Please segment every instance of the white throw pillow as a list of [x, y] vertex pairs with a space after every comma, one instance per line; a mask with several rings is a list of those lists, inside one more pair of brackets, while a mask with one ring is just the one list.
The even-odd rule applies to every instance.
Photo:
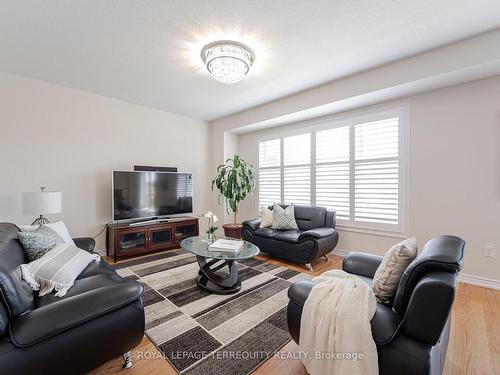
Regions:
[[260, 228], [268, 228], [272, 226], [273, 224], [273, 211], [262, 205], [261, 210], [261, 219]]
[[387, 303], [395, 294], [401, 278], [406, 268], [417, 255], [417, 243], [415, 238], [409, 238], [391, 247], [384, 257], [376, 271], [373, 279], [372, 286], [377, 301], [381, 303]]
[[[43, 224], [47, 227], [50, 228], [56, 232], [64, 241], [66, 243], [71, 245], [75, 245], [75, 244], [66, 226], [63, 221], [58, 221], [56, 222], [47, 224]], [[39, 228], [39, 225], [22, 225], [24, 226], [20, 226], [21, 231], [26, 232], [30, 232], [34, 231]]]
[[294, 212], [294, 208], [293, 204], [289, 205], [284, 210], [279, 204], [274, 204], [273, 209], [273, 224], [271, 228], [279, 230], [297, 230], [298, 228], [295, 218]]
[[22, 278], [31, 286], [34, 291], [39, 291], [39, 296], [46, 295], [54, 290], [57, 292], [55, 296], [60, 297], [64, 296], [73, 285], [75, 280], [90, 262], [99, 262], [101, 258], [98, 254], [92, 254], [76, 247], [66, 244], [60, 244], [35, 261], [20, 266], [21, 270]]

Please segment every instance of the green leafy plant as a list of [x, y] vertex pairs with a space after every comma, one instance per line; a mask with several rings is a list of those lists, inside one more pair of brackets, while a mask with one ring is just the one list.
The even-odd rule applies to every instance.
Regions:
[[212, 181], [212, 189], [213, 191], [215, 186], [219, 192], [218, 200], [219, 206], [221, 203], [221, 197], [223, 197], [226, 207], [227, 214], [231, 210], [234, 215], [234, 223], [237, 223], [237, 215], [239, 203], [245, 199], [247, 195], [251, 193], [255, 187], [255, 175], [253, 166], [242, 159], [237, 155], [233, 155], [235, 157], [227, 159], [225, 164], [222, 164], [217, 167], [217, 175]]

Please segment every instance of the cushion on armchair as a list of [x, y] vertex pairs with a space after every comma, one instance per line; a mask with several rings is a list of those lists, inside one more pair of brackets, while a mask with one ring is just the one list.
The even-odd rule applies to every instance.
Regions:
[[377, 269], [373, 278], [373, 285], [372, 287], [378, 302], [383, 303], [387, 303], [395, 294], [404, 271], [417, 254], [417, 243], [415, 238], [409, 238], [391, 247], [384, 257], [380, 265]]

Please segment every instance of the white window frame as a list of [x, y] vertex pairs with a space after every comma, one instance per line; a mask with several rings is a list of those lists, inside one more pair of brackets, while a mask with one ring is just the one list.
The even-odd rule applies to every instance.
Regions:
[[[359, 111], [354, 111], [347, 114], [326, 116], [287, 125], [293, 129], [272, 131], [266, 134], [256, 138], [256, 150], [257, 160], [256, 176], [257, 182], [259, 177], [259, 146], [260, 142], [276, 139], [280, 139], [281, 149], [281, 163], [279, 167], [281, 171], [281, 199], [283, 200], [284, 181], [283, 176], [283, 138], [306, 133], [311, 133], [311, 157], [310, 162], [311, 170], [310, 179], [311, 183], [310, 190], [310, 200], [313, 207], [316, 202], [315, 192], [316, 175], [316, 132], [343, 126], [350, 126], [351, 136], [355, 125], [375, 121], [397, 117], [399, 126], [399, 163], [398, 167], [399, 177], [398, 224], [377, 223], [354, 221], [353, 213], [354, 201], [350, 200], [351, 211], [350, 220], [337, 219], [337, 229], [347, 231], [403, 238], [407, 236], [409, 225], [409, 211], [410, 165], [409, 161], [410, 149], [410, 110], [408, 102], [394, 106], [379, 107], [371, 110]], [[354, 174], [352, 169], [355, 164], [355, 158], [351, 157], [350, 164], [351, 168], [350, 179], [350, 198], [354, 197]], [[255, 212], [259, 213], [259, 187], [257, 183], [256, 192]], [[351, 137], [350, 143], [351, 155], [355, 140]]]

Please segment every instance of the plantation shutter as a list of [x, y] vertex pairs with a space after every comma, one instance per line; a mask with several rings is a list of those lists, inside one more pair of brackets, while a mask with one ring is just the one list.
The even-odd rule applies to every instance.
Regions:
[[316, 132], [316, 206], [323, 206], [336, 211], [338, 219], [349, 220], [350, 214], [350, 206], [349, 191], [350, 183], [349, 179], [350, 175], [350, 131], [349, 126], [335, 128]]
[[283, 177], [284, 183], [283, 200], [285, 204], [306, 205], [310, 205], [311, 201], [310, 183], [311, 143], [311, 134], [307, 133], [295, 136], [285, 137], [283, 141], [284, 156], [283, 159]]
[[281, 203], [281, 139], [274, 139], [274, 140], [259, 142], [259, 175], [258, 182], [259, 206], [269, 206], [276, 202]]
[[323, 122], [298, 135], [280, 135], [275, 139], [259, 142], [259, 205], [270, 205], [276, 202], [288, 204], [321, 206], [336, 211], [338, 224], [345, 228], [353, 227], [362, 230], [379, 230], [402, 233], [406, 228], [403, 222], [405, 205], [405, 175], [401, 169], [404, 165], [407, 151], [402, 146], [401, 140], [407, 133], [403, 127], [404, 113], [399, 110], [392, 110], [350, 119], [346, 118], [331, 123]]
[[399, 124], [398, 117], [384, 120], [354, 125], [355, 139], [355, 157], [354, 168], [355, 172], [354, 181], [355, 188], [354, 207], [354, 217], [355, 221], [391, 224], [398, 224], [399, 220]]

